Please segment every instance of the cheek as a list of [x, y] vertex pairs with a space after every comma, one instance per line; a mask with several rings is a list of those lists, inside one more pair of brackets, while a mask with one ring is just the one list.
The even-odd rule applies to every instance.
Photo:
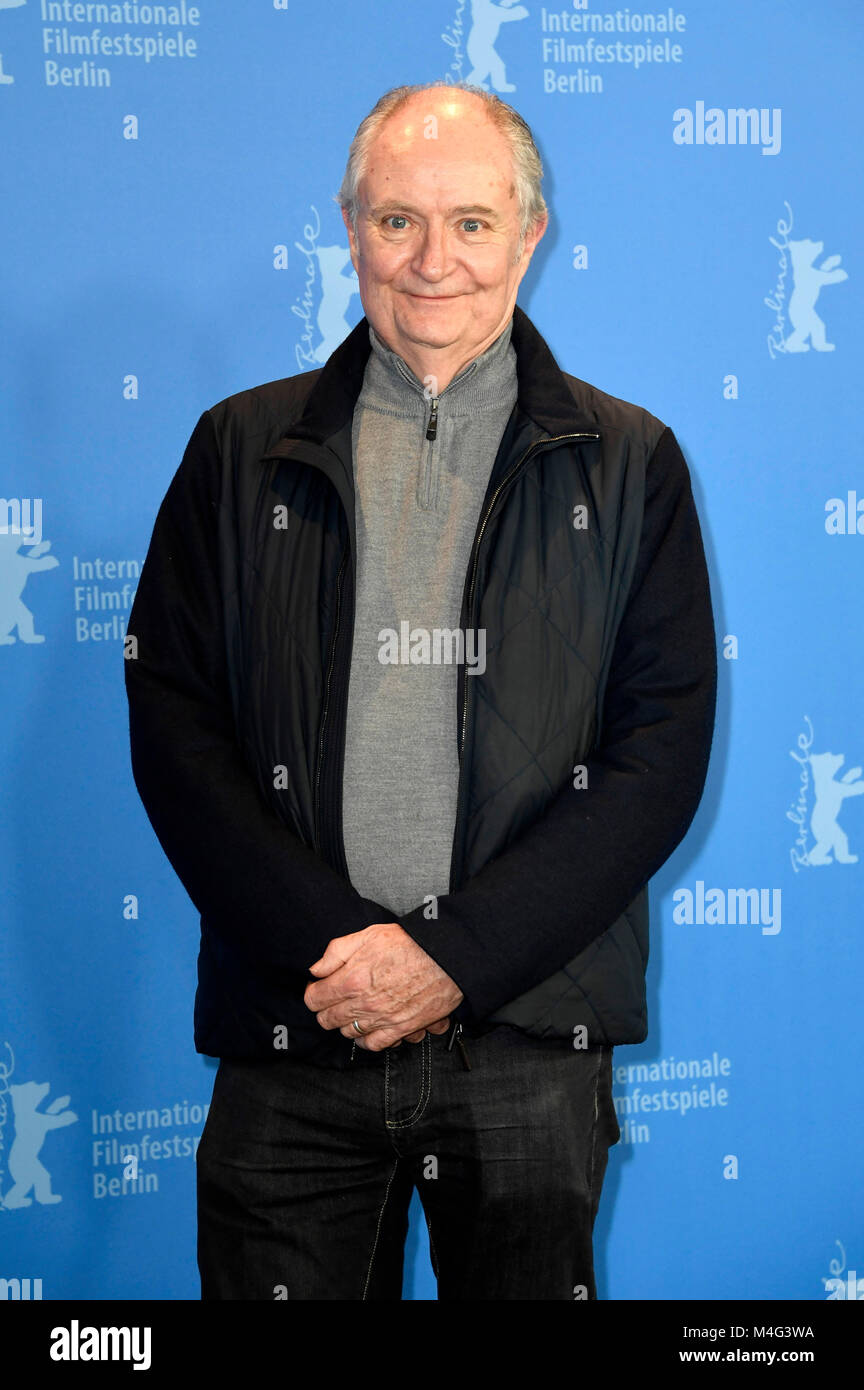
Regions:
[[391, 246], [376, 246], [369, 250], [365, 259], [365, 266], [366, 274], [370, 281], [378, 285], [386, 285], [399, 275], [409, 258], [407, 250]]
[[505, 294], [515, 270], [512, 257], [515, 252], [505, 252], [499, 247], [490, 247], [487, 254], [481, 251], [472, 260], [471, 270], [476, 284], [481, 288], [492, 291], [498, 289]]

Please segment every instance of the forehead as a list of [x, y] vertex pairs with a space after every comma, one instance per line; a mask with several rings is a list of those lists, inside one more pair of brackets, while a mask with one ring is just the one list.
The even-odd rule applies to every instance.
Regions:
[[401, 107], [385, 121], [370, 144], [361, 189], [366, 203], [388, 198], [404, 198], [449, 206], [471, 204], [486, 205], [505, 213], [516, 208], [512, 153], [507, 139], [478, 108], [480, 104], [413, 101]]

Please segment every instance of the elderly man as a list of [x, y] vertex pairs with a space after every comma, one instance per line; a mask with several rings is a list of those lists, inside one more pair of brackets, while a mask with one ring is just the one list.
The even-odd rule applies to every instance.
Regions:
[[539, 159], [529, 128], [513, 109], [479, 88], [435, 84], [395, 89], [381, 99], [354, 136], [340, 198], [365, 316], [322, 368], [239, 393], [202, 414], [158, 516], [131, 619], [139, 656], [127, 666], [134, 776], [155, 831], [201, 916], [196, 1048], [221, 1059], [198, 1159], [199, 1261], [204, 1299], [400, 1299], [409, 1201], [419, 1190], [440, 1299], [595, 1299], [591, 1234], [610, 1147], [620, 1138], [611, 1092], [613, 1047], [646, 1037], [647, 883], [686, 833], [702, 794], [712, 735], [717, 671], [708, 578], [687, 468], [672, 432], [653, 416], [564, 373], [515, 297], [547, 222]]

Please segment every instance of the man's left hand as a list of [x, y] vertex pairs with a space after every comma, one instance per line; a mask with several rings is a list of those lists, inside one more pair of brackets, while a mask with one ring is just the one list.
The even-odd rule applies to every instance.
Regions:
[[[382, 1050], [445, 1019], [464, 997], [456, 984], [436, 962], [420, 948], [398, 923], [378, 923], [344, 937], [331, 939], [322, 957], [309, 967], [311, 973], [322, 978], [307, 986], [303, 1000], [326, 1030], [338, 1029], [358, 1045], [372, 1051]], [[362, 1039], [351, 1024], [355, 1018], [363, 1031]]]

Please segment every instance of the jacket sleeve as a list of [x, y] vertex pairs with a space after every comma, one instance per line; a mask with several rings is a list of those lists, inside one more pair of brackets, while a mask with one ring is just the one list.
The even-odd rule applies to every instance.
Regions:
[[228, 943], [259, 962], [304, 971], [321, 955], [330, 939], [394, 918], [386, 909], [362, 899], [355, 889], [295, 836], [266, 805], [236, 743], [228, 683], [216, 543], [221, 469], [214, 419], [209, 411], [202, 414], [159, 511], [130, 617], [129, 634], [137, 639], [137, 657], [125, 661], [133, 776], [151, 824], [168, 858], [202, 918], [202, 929], [213, 928]]
[[704, 550], [687, 467], [672, 431], [665, 429], [649, 461], [640, 545], [628, 600], [614, 647], [597, 746], [587, 760], [587, 788], [575, 790], [568, 780], [538, 820], [460, 889], [438, 900], [438, 920], [426, 920], [421, 906], [400, 919], [405, 930], [455, 981], [466, 997], [453, 1016], [478, 1021], [557, 971], [611, 925], [682, 840], [696, 812], [706, 777], [714, 724], [717, 673], [714, 626]]

